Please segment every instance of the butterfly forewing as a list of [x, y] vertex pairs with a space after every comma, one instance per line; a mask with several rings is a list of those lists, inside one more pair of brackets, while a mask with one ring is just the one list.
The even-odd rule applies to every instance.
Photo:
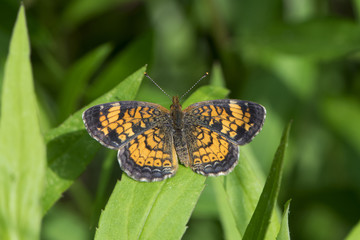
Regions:
[[90, 135], [105, 146], [114, 149], [120, 149], [125, 144], [147, 130], [159, 125], [164, 121], [170, 122], [167, 109], [159, 105], [151, 103], [135, 101], [123, 101], [121, 102], [116, 102], [98, 105], [92, 107], [86, 110], [83, 114], [83, 120]]
[[261, 129], [263, 125], [266, 113], [265, 108], [259, 104], [247, 101], [235, 100], [229, 99], [231, 100], [220, 100], [206, 101], [193, 104], [184, 110], [184, 122], [189, 125], [192, 124], [203, 126], [223, 136], [227, 139], [239, 145], [243, 145], [251, 141]]

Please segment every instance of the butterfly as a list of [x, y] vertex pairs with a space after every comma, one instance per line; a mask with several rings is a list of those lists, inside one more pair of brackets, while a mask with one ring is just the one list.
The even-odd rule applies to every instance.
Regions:
[[160, 105], [152, 103], [139, 101], [122, 101], [102, 104], [91, 107], [84, 112], [82, 117], [86, 128], [90, 135], [104, 146], [118, 151], [117, 157], [121, 168], [127, 175], [138, 181], [150, 182], [163, 180], [174, 176], [178, 168], [178, 161], [195, 172], [207, 176], [214, 176], [225, 175], [233, 170], [239, 159], [239, 145], [247, 144], [257, 135], [262, 128], [266, 114], [265, 108], [259, 104], [253, 102], [231, 99], [205, 101], [192, 104], [183, 110], [178, 97], [174, 96], [169, 110]]

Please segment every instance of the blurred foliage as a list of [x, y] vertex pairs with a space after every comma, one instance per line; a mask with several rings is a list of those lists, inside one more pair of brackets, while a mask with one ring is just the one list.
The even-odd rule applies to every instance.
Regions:
[[[291, 198], [289, 218], [290, 235], [292, 239], [344, 239], [359, 221], [360, 211], [360, 127], [360, 29], [359, 25], [360, 0], [287, 0], [283, 1], [251, 0], [200, 0], [196, 1], [154, 0], [150, 1], [110, 0], [103, 1], [87, 0], [39, 1], [25, 0], [26, 14], [32, 52], [31, 56], [36, 93], [40, 107], [40, 123], [43, 133], [49, 136], [68, 117], [117, 85], [124, 79], [146, 64], [148, 73], [170, 94], [183, 94], [206, 71], [210, 71], [210, 77], [202, 81], [200, 85], [226, 86], [231, 91], [229, 97], [250, 100], [260, 103], [267, 108], [267, 117], [263, 130], [250, 145], [242, 147], [243, 151], [252, 156], [263, 173], [261, 179], [268, 174], [283, 128], [289, 120], [293, 119], [280, 196], [278, 202], [281, 207]], [[121, 173], [113, 154], [102, 148], [76, 182], [43, 218], [42, 239], [58, 239], [64, 228], [75, 234], [64, 239], [88, 239], [94, 236], [100, 212], [104, 207]], [[201, 237], [220, 240], [224, 235], [212, 188], [206, 187], [191, 217], [184, 239], [197, 239]], [[18, 1], [2, 0], [0, 11], [0, 89], [2, 84], [11, 34], [19, 7]], [[159, 103], [168, 108], [170, 100], [148, 80], [144, 80], [135, 99]], [[356, 239], [357, 227], [349, 238]], [[81, 135], [69, 136], [70, 140]], [[219, 81], [223, 76], [225, 83]]]

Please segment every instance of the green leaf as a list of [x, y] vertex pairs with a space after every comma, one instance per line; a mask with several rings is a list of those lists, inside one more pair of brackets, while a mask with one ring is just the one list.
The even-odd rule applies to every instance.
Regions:
[[279, 240], [290, 240], [290, 233], [288, 221], [289, 211], [290, 204], [291, 200], [288, 200], [285, 205], [285, 209], [283, 213], [282, 220], [279, 233], [276, 239]]
[[66, 74], [64, 80], [65, 80], [63, 86], [59, 95], [59, 117], [60, 121], [66, 119], [69, 115], [75, 111], [77, 104], [76, 104], [83, 93], [87, 82], [89, 82], [90, 78], [98, 69], [108, 55], [111, 49], [110, 45], [106, 44], [97, 48], [86, 55], [76, 62]]
[[46, 135], [48, 167], [46, 173], [46, 190], [43, 199], [43, 208], [45, 212], [60, 198], [62, 194], [85, 169], [101, 145], [90, 137], [86, 131], [82, 119], [82, 113], [89, 107], [97, 104], [115, 101], [128, 100], [134, 99], [143, 78], [143, 74], [146, 68], [142, 67], [120, 83], [113, 89], [87, 106], [80, 110], [70, 117], [60, 126], [52, 130]]
[[38, 109], [34, 90], [31, 65], [30, 60], [30, 45], [27, 30], [24, 7], [21, 5], [11, 39], [9, 53], [6, 62], [2, 91], [2, 99], [0, 129], [0, 239], [38, 239], [40, 230], [42, 213], [41, 204], [41, 198], [43, 191], [46, 158], [45, 145], [40, 130], [38, 115]]
[[354, 228], [353, 228], [349, 234], [345, 239], [346, 240], [356, 240], [360, 239], [360, 222], [358, 222]]
[[[101, 215], [98, 229], [96, 233], [95, 239], [118, 239], [120, 235], [122, 239], [180, 239], [186, 229], [186, 224], [204, 187], [205, 177], [194, 173], [191, 169], [184, 167], [180, 165], [177, 173], [173, 178], [165, 180], [161, 182], [149, 183], [143, 183], [132, 180], [125, 174], [122, 175], [122, 180], [118, 182], [108, 202], [104, 211]], [[226, 90], [218, 87], [204, 86], [196, 91], [183, 105], [188, 105], [194, 101], [198, 102], [202, 100], [223, 98]]]
[[175, 177], [161, 182], [151, 183], [141, 183], [133, 180], [123, 174], [121, 182], [118, 182], [100, 219], [99, 227], [96, 233], [95, 239], [118, 239], [120, 235], [124, 239], [180, 239], [186, 229], [185, 225], [188, 220], [200, 194], [204, 187], [205, 177], [193, 173], [190, 169], [180, 166]]
[[268, 229], [271, 217], [275, 207], [278, 195], [280, 188], [283, 168], [285, 149], [287, 145], [291, 124], [291, 121], [285, 129], [279, 146], [276, 153], [266, 182], [255, 211], [245, 232], [243, 239], [264, 239]]

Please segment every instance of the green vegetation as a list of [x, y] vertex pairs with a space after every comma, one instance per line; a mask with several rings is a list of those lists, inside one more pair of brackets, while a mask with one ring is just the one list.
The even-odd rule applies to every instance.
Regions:
[[[162, 0], [148, 1], [94, 1], [84, 0], [62, 1], [24, 1], [24, 7], [15, 1], [3, 0], [0, 12], [0, 239], [232, 239], [360, 239], [360, 127], [360, 74], [359, 65], [360, 35], [359, 20], [360, 4], [356, 1], [321, 1], [211, 0], [187, 1]], [[96, 104], [114, 101], [135, 100], [154, 102], [168, 108], [172, 102], [142, 74], [145, 70], [169, 95], [181, 95], [193, 85], [207, 70], [210, 74], [185, 98], [184, 107], [195, 102], [212, 99], [232, 98], [255, 101], [267, 107], [267, 117], [263, 129], [253, 142], [240, 148], [239, 164], [230, 175], [213, 178], [205, 178], [182, 166], [174, 178], [155, 183], [139, 183], [122, 174], [116, 159], [116, 152], [105, 148], [89, 136], [82, 123], [81, 114], [87, 108]]]

